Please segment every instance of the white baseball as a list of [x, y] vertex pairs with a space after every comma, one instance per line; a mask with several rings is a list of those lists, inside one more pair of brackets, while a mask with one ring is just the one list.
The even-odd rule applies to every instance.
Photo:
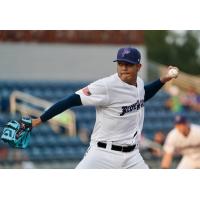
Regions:
[[175, 78], [178, 76], [178, 70], [174, 68], [170, 69], [168, 73], [170, 77]]

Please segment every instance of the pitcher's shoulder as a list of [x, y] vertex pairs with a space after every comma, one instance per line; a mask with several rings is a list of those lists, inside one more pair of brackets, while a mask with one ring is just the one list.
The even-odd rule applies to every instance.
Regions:
[[117, 74], [113, 74], [113, 75], [108, 76], [100, 79], [95, 82], [101, 82], [107, 85], [113, 83], [115, 83], [117, 80]]
[[92, 87], [96, 86], [99, 87], [103, 87], [107, 88], [110, 84], [112, 84], [113, 81], [114, 83], [114, 79], [113, 75], [109, 76], [106, 77], [102, 78], [101, 78], [93, 82], [92, 82], [87, 86]]

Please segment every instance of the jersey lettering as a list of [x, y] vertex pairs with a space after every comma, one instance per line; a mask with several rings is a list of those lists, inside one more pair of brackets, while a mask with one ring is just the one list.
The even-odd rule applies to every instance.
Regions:
[[122, 111], [120, 115], [121, 116], [122, 116], [127, 113], [137, 110], [138, 110], [144, 106], [144, 100], [139, 100], [141, 101], [137, 100], [137, 102], [129, 106], [122, 106]]

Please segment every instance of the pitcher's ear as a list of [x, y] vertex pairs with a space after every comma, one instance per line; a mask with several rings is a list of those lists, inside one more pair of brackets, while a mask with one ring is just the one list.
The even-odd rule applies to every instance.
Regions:
[[142, 64], [138, 64], [136, 65], [138, 70], [139, 71], [142, 66]]

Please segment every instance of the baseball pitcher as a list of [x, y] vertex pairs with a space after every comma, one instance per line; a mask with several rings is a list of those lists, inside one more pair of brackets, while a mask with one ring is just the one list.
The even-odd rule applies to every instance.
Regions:
[[64, 111], [74, 106], [91, 105], [96, 107], [96, 121], [92, 135], [90, 145], [82, 161], [78, 164], [77, 168], [82, 169], [104, 169], [108, 168], [113, 169], [119, 169], [148, 168], [139, 151], [139, 140], [143, 125], [144, 115], [144, 105], [146, 101], [156, 94], [159, 89], [168, 81], [178, 76], [178, 69], [172, 66], [168, 67], [168, 72], [162, 77], [148, 85], [144, 86], [143, 80], [137, 75], [142, 66], [141, 63], [141, 54], [136, 48], [128, 47], [119, 49], [116, 59], [113, 61], [117, 63], [117, 73], [105, 78], [96, 81], [81, 89], [70, 96], [59, 101], [53, 105], [38, 118], [36, 119], [32, 119], [31, 127], [33, 128], [43, 123]]

